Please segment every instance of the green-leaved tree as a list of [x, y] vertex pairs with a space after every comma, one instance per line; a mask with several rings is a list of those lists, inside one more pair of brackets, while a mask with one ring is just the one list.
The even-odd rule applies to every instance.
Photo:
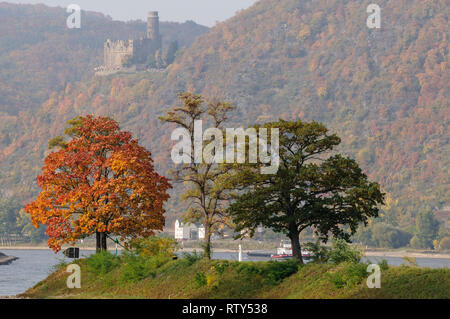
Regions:
[[[183, 155], [189, 158], [191, 162], [181, 164], [169, 172], [174, 182], [184, 183], [186, 190], [181, 199], [189, 202], [190, 207], [183, 216], [184, 221], [189, 223], [200, 222], [204, 225], [205, 230], [204, 247], [204, 257], [211, 259], [211, 237], [219, 228], [227, 223], [226, 204], [230, 197], [230, 192], [225, 181], [228, 176], [230, 167], [212, 162], [205, 161], [202, 155], [202, 161], [195, 161], [195, 122], [200, 120], [210, 127], [223, 132], [225, 123], [230, 112], [236, 108], [228, 102], [217, 101], [205, 102], [202, 96], [186, 92], [178, 95], [184, 105], [175, 107], [167, 112], [166, 116], [159, 117], [163, 122], [172, 123], [185, 130], [190, 142], [189, 150], [183, 150]], [[202, 153], [214, 143], [223, 138], [224, 134], [204, 142], [201, 148]], [[223, 152], [223, 150], [215, 149], [215, 152]]]
[[341, 155], [327, 156], [342, 140], [334, 134], [328, 134], [327, 128], [320, 123], [291, 122], [280, 120], [281, 121], [264, 124], [263, 129], [279, 128], [279, 144], [280, 165], [276, 174], [261, 175], [259, 168], [265, 164], [242, 164], [237, 166], [235, 175], [227, 181], [241, 191], [235, 202], [231, 204], [228, 210], [242, 237], [247, 232], [252, 236], [256, 228], [261, 225], [286, 234], [291, 240], [294, 258], [303, 263], [299, 238], [300, 233], [310, 226], [323, 241], [327, 241], [330, 234], [337, 238], [342, 238], [348, 241], [360, 223], [367, 223], [368, 218], [378, 216], [379, 206], [385, 200], [378, 184], [369, 180], [354, 160]]
[[411, 246], [414, 248], [433, 248], [433, 240], [437, 237], [439, 230], [439, 223], [430, 209], [420, 212], [416, 218], [416, 232], [414, 236], [411, 240]]

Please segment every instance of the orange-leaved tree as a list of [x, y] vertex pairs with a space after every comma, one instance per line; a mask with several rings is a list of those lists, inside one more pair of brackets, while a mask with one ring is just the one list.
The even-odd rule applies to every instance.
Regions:
[[119, 236], [121, 241], [149, 236], [162, 229], [165, 222], [163, 203], [169, 199], [167, 191], [171, 186], [166, 178], [155, 172], [150, 152], [138, 144], [137, 140], [132, 138], [131, 133], [120, 131], [119, 124], [110, 118], [88, 116], [74, 118], [67, 123], [71, 125], [64, 133], [72, 138], [68, 143], [60, 136], [49, 141], [49, 148], [59, 147], [60, 149], [49, 154], [45, 160], [41, 175], [37, 177], [37, 182], [42, 191], [34, 202], [26, 206], [26, 210], [31, 216], [33, 224], [37, 227], [41, 224], [47, 224], [48, 244], [57, 253], [65, 243], [74, 243], [79, 239], [95, 234], [97, 251], [107, 249], [106, 238], [109, 234]]

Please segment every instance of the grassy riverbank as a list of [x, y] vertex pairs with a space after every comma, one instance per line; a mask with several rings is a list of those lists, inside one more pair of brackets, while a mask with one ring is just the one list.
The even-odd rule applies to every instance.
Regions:
[[134, 262], [119, 263], [111, 258], [101, 264], [84, 259], [77, 261], [81, 267], [81, 289], [68, 289], [65, 283], [69, 274], [65, 272], [65, 265], [21, 296], [30, 298], [194, 298], [370, 298], [450, 298], [450, 269], [433, 269], [408, 266], [395, 267], [391, 266], [382, 268], [381, 289], [368, 289], [366, 283], [366, 264], [342, 263], [338, 265], [322, 264], [309, 264], [299, 267], [290, 262], [235, 262], [215, 260], [211, 261], [193, 258], [185, 258], [151, 266], [152, 271], [146, 272], [142, 270], [149, 265], [133, 265]]

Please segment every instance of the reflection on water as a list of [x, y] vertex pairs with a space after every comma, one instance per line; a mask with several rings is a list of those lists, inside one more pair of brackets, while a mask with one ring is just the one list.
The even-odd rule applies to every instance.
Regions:
[[[63, 261], [68, 262], [69, 260], [61, 253], [55, 254], [50, 250], [7, 250], [3, 252], [7, 255], [19, 257], [20, 258], [9, 265], [0, 266], [0, 296], [14, 295], [22, 293], [47, 277], [53, 270], [55, 265]], [[420, 267], [440, 268], [441, 267], [450, 267], [450, 259], [430, 258], [416, 258], [416, 261]], [[368, 260], [375, 263], [385, 258], [390, 265], [400, 265], [405, 263], [403, 259], [398, 257], [369, 257]], [[221, 259], [238, 260], [238, 253], [218, 252], [213, 254], [213, 259]], [[243, 261], [262, 261], [270, 259], [268, 258], [248, 257], [243, 252]], [[95, 252], [91, 250], [83, 250], [79, 253], [81, 257], [87, 257]]]

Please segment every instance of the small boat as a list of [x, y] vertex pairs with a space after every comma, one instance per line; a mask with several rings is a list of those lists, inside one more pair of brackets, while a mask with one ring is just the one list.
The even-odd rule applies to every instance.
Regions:
[[[292, 248], [292, 246], [290, 242], [286, 240], [282, 240], [280, 244], [280, 247], [277, 248], [277, 253], [275, 254], [271, 254], [270, 257], [276, 259], [288, 259], [293, 257]], [[308, 251], [302, 251], [301, 253], [303, 258], [307, 259], [311, 258], [311, 253]]]

